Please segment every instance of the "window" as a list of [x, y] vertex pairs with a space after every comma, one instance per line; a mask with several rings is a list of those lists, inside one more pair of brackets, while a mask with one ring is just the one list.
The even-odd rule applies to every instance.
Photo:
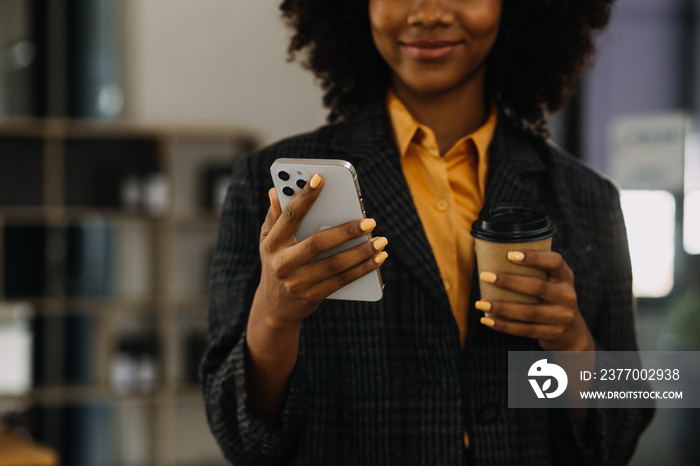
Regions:
[[674, 277], [674, 258], [675, 250], [674, 243], [676, 202], [674, 196], [669, 191], [651, 190], [622, 190], [621, 195], [621, 202], [627, 228], [633, 273], [633, 290], [635, 295], [639, 297], [662, 297], [668, 295], [673, 287]]
[[700, 190], [687, 192], [685, 195], [684, 208], [684, 220], [683, 243], [685, 251], [689, 254], [700, 254]]

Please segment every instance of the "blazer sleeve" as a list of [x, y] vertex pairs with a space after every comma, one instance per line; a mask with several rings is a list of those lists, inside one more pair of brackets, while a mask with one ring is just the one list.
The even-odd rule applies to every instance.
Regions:
[[[604, 264], [597, 264], [597, 270], [601, 271], [600, 307], [596, 311], [597, 319], [591, 331], [595, 340], [597, 351], [637, 351], [635, 324], [635, 303], [632, 290], [632, 275], [627, 236], [617, 188], [609, 182], [605, 182], [599, 206], [605, 213], [598, 227], [606, 251], [598, 257], [607, 258]], [[555, 446], [565, 464], [610, 466], [627, 464], [631, 459], [640, 436], [653, 417], [654, 408], [589, 408], [585, 432], [581, 430], [569, 409], [559, 409], [554, 415], [557, 422], [553, 423]]]
[[211, 429], [225, 457], [235, 465], [267, 465], [280, 464], [284, 458], [289, 458], [300, 434], [304, 410], [304, 380], [298, 367], [292, 373], [286, 402], [279, 427], [275, 428], [251, 412], [248, 405], [245, 363], [247, 355], [246, 326], [254, 294], [260, 278], [259, 239], [260, 228], [269, 205], [262, 174], [257, 173], [255, 158], [250, 156], [243, 159], [236, 167], [223, 210], [218, 242], [212, 265], [208, 344], [200, 368], [207, 417]]

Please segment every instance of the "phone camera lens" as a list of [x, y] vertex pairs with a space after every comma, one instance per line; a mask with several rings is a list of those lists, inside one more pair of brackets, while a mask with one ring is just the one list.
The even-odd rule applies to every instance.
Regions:
[[288, 196], [290, 197], [294, 195], [294, 191], [291, 187], [287, 186], [283, 188], [283, 193]]
[[281, 180], [286, 181], [290, 179], [290, 174], [285, 171], [280, 171], [278, 174], [278, 176]]
[[296, 182], [296, 185], [301, 189], [303, 189], [306, 183], [307, 183], [306, 180], [300, 179]]

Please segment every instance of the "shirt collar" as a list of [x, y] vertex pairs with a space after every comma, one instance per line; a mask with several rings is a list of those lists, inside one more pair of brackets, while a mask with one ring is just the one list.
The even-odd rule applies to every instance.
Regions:
[[[433, 131], [428, 127], [417, 122], [402, 102], [390, 88], [386, 100], [395, 142], [401, 157], [406, 155], [411, 143], [414, 142], [421, 145], [432, 154], [439, 156], [437, 144]], [[493, 138], [498, 117], [497, 105], [492, 101], [489, 116], [484, 124], [474, 132], [457, 141], [445, 154], [448, 155], [471, 140], [475, 146], [479, 160], [485, 157]]]

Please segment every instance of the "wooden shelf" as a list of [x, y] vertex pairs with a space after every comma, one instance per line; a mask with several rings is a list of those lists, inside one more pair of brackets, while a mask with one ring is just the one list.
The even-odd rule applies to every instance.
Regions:
[[161, 402], [171, 394], [177, 391], [177, 387], [169, 387], [165, 385], [160, 385], [147, 389], [124, 391], [118, 390], [112, 387], [98, 386], [70, 386], [34, 388], [24, 397], [31, 400], [36, 404], [49, 405], [78, 403], [92, 400], [107, 400], [113, 402], [118, 402], [150, 404]]
[[37, 316], [50, 316], [83, 315], [97, 317], [104, 316], [111, 312], [125, 313], [156, 316], [162, 314], [156, 308], [166, 306], [168, 315], [175, 314], [186, 316], [204, 316], [208, 315], [209, 298], [208, 294], [197, 295], [175, 296], [170, 295], [89, 297], [12, 297], [12, 302], [27, 302], [31, 304]]
[[[220, 212], [205, 207], [205, 173], [233, 164], [236, 157], [255, 145], [255, 135], [233, 128], [83, 121], [60, 119], [0, 119], [0, 141], [10, 141], [5, 147], [19, 149], [31, 143], [36, 173], [31, 173], [33, 194], [30, 201], [5, 190], [5, 199], [18, 199], [14, 205], [0, 205], [0, 300], [27, 301], [34, 307], [35, 325], [40, 322], [35, 339], [41, 346], [37, 361], [55, 357], [61, 359], [51, 375], [39, 379], [43, 383], [73, 380], [66, 371], [76, 354], [83, 355], [91, 361], [78, 361], [82, 370], [89, 370], [87, 380], [101, 382], [90, 385], [58, 385], [37, 387], [24, 394], [0, 396], [0, 404], [34, 407], [39, 410], [58, 410], [69, 416], [73, 408], [81, 409], [95, 403], [115, 411], [136, 410], [145, 421], [144, 428], [153, 451], [145, 464], [159, 466], [167, 464], [190, 465], [224, 464], [213, 440], [211, 453], [197, 461], [175, 462], [178, 444], [171, 424], [178, 415], [185, 424], [206, 422], [200, 388], [195, 384], [178, 382], [192, 376], [191, 362], [185, 356], [201, 344], [198, 339], [206, 330], [209, 297], [204, 287], [208, 277], [207, 265], [218, 231]], [[94, 224], [110, 230], [115, 238], [110, 247], [112, 262], [102, 266], [112, 271], [106, 296], [74, 296], [77, 276], [89, 274], [73, 264], [69, 274], [68, 268], [76, 249], [88, 254], [73, 243]], [[116, 351], [126, 351], [122, 345], [134, 338], [153, 338], [159, 384], [150, 391], [121, 393], [108, 383]], [[146, 177], [154, 171], [164, 176], [170, 191], [166, 209], [154, 214], [110, 205], [120, 203], [118, 190], [125, 174]], [[20, 264], [7, 262], [24, 260], [27, 255], [13, 249], [31, 246], [6, 242], [22, 240], [25, 228], [41, 241], [34, 249], [33, 265], [21, 273], [36, 273], [41, 281], [51, 274], [59, 285], [8, 289], [7, 280]], [[113, 191], [93, 196], [90, 189], [101, 189], [104, 179]], [[24, 157], [9, 150], [2, 157]], [[195, 430], [206, 436], [205, 424]], [[21, 167], [19, 159], [5, 165]], [[136, 146], [137, 153], [120, 153]], [[93, 251], [99, 256], [105, 252], [99, 247]], [[128, 449], [130, 445], [120, 445], [115, 448]], [[35, 255], [45, 254], [39, 262]], [[106, 204], [99, 208], [89, 204]]]
[[135, 313], [145, 315], [156, 315], [156, 308], [161, 298], [154, 296], [115, 296], [113, 297], [65, 297], [13, 298], [13, 301], [26, 301], [32, 304], [38, 316], [51, 315], [55, 316], [76, 315], [83, 315], [97, 317], [104, 316], [111, 312], [128, 313]]
[[0, 117], [0, 136], [7, 137], [65, 138], [70, 137], [94, 139], [115, 137], [131, 139], [136, 138], [152, 138], [180, 140], [200, 140], [241, 141], [254, 146], [258, 145], [258, 136], [247, 129], [240, 129], [223, 126], [192, 124], [145, 123], [124, 121], [109, 121], [81, 120], [58, 118], [42, 118]]
[[165, 214], [149, 214], [124, 210], [116, 208], [82, 207], [29, 206], [0, 206], [0, 216], [6, 224], [57, 224], [62, 225], [81, 222], [87, 219], [99, 218], [109, 223], [142, 223], [148, 225], [153, 225], [165, 218]]
[[37, 387], [32, 388], [28, 393], [0, 395], [0, 401], [15, 401], [29, 403], [36, 405], [58, 405], [71, 404], [95, 400], [106, 400], [117, 403], [131, 403], [152, 404], [177, 401], [182, 402], [194, 402], [198, 403], [202, 401], [202, 393], [199, 385], [188, 383], [172, 383], [170, 384], [160, 384], [148, 389], [138, 389], [126, 391], [118, 390], [114, 387], [98, 385]]
[[220, 221], [221, 216], [220, 212], [204, 211], [191, 211], [187, 212], [174, 214], [168, 217], [168, 220], [177, 225], [186, 226], [200, 226], [217, 227]]
[[57, 466], [59, 463], [59, 458], [55, 451], [50, 449], [36, 444], [24, 438], [12, 434], [4, 429], [0, 428], [0, 466]]
[[83, 207], [29, 206], [6, 206], [0, 205], [0, 219], [7, 224], [63, 224], [76, 223], [87, 219], [100, 218], [107, 222], [116, 224], [127, 223], [141, 223], [147, 225], [153, 225], [163, 222], [174, 225], [183, 226], [217, 227], [221, 217], [220, 213], [207, 210], [174, 213], [170, 212], [152, 213], [133, 211], [117, 208]]

